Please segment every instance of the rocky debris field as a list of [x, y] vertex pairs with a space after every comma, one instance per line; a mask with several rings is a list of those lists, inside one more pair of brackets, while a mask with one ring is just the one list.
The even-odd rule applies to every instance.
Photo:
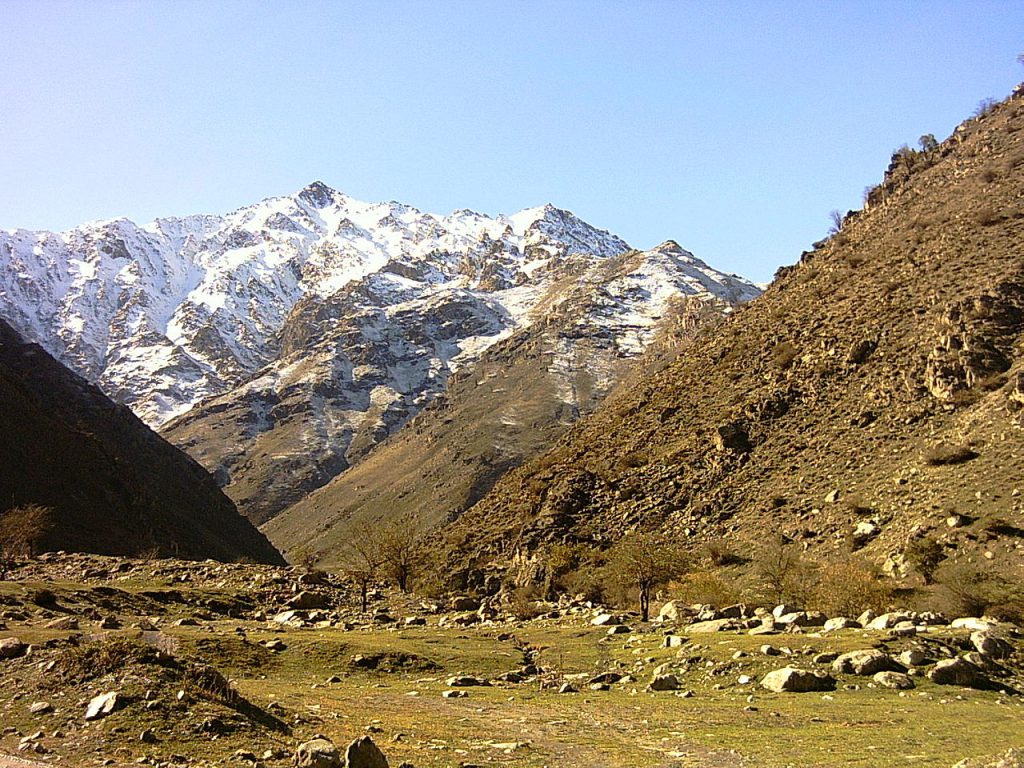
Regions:
[[571, 599], [531, 605], [535, 619], [517, 619], [510, 605], [469, 594], [431, 600], [379, 590], [361, 613], [358, 592], [333, 574], [257, 565], [126, 559], [57, 553], [19, 564], [0, 583], [0, 765], [30, 764], [196, 766], [384, 766], [563, 765], [570, 761], [607, 766], [886, 765], [904, 761], [924, 765], [1009, 765], [1006, 751], [1020, 746], [1024, 660], [1020, 627], [987, 619], [902, 611], [851, 617], [829, 616], [791, 606], [695, 606], [669, 600], [647, 624], [632, 613]]

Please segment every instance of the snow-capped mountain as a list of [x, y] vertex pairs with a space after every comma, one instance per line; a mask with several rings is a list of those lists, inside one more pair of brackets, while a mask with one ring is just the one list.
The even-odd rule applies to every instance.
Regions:
[[[317, 181], [290, 197], [272, 198], [226, 215], [160, 219], [140, 227], [124, 219], [92, 223], [64, 233], [0, 231], [0, 316], [140, 415], [214, 471], [242, 508], [263, 491], [246, 487], [245, 477], [256, 466], [299, 475], [296, 494], [320, 485], [397, 428], [444, 388], [449, 373], [472, 362], [490, 345], [535, 322], [543, 322], [567, 300], [591, 302], [586, 332], [607, 334], [631, 356], [640, 353], [672, 295], [705, 294], [732, 304], [754, 297], [760, 291], [746, 280], [715, 271], [672, 243], [646, 253], [639, 266], [610, 274], [605, 266], [631, 249], [620, 239], [550, 205], [495, 218], [463, 209], [445, 217], [424, 213], [400, 203], [361, 203]], [[289, 499], [262, 500], [258, 519], [271, 514]], [[561, 364], [572, 357], [573, 342], [567, 338]]]

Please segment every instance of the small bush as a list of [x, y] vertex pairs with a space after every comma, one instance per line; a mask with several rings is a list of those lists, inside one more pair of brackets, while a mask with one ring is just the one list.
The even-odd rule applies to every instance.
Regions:
[[788, 369], [796, 359], [799, 353], [795, 345], [787, 341], [774, 345], [771, 355], [772, 363], [778, 368], [782, 370]]
[[990, 226], [996, 224], [1002, 219], [996, 210], [990, 206], [984, 206], [975, 212], [973, 217], [975, 222], [982, 226]]
[[716, 607], [721, 607], [741, 602], [743, 598], [743, 593], [734, 580], [728, 580], [711, 571], [697, 571], [685, 575], [678, 583], [677, 587], [673, 591], [673, 596], [686, 603], [695, 604], [709, 604]]
[[972, 116], [976, 118], [982, 118], [992, 113], [996, 107], [998, 103], [996, 99], [989, 97], [979, 101], [977, 106]]
[[933, 538], [926, 537], [912, 540], [903, 551], [907, 561], [922, 577], [926, 585], [933, 584], [934, 575], [939, 565], [946, 558], [943, 546]]
[[528, 620], [539, 616], [545, 612], [536, 602], [541, 599], [540, 589], [535, 585], [527, 585], [515, 589], [512, 594], [510, 610], [517, 619]]
[[807, 607], [832, 616], [856, 616], [868, 609], [882, 612], [888, 609], [893, 599], [893, 588], [872, 568], [865, 564], [850, 559], [850, 561], [829, 563], [819, 567], [814, 577], [814, 583], [807, 598]]

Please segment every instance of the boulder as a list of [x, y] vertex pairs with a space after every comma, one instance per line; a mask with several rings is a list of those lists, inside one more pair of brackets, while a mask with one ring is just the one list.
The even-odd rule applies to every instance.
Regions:
[[786, 615], [800, 612], [802, 609], [793, 605], [787, 604], [779, 604], [773, 608], [772, 615], [777, 618]]
[[608, 627], [606, 634], [610, 636], [614, 635], [630, 633], [632, 631], [630, 627], [626, 625], [620, 624]]
[[319, 593], [307, 591], [301, 591], [285, 602], [289, 608], [297, 610], [307, 610], [327, 608], [328, 602], [327, 597]]
[[890, 656], [876, 649], [866, 649], [849, 652], [841, 655], [832, 663], [832, 673], [839, 674], [873, 675], [879, 672], [886, 671], [904, 672], [904, 668]]
[[293, 763], [298, 768], [342, 768], [343, 765], [339, 751], [335, 745], [328, 739], [320, 735], [311, 740], [303, 743], [298, 746]]
[[951, 628], [956, 629], [966, 629], [972, 631], [982, 631], [991, 630], [998, 627], [998, 623], [994, 621], [982, 618], [970, 617], [961, 617], [953, 620], [950, 624]]
[[901, 652], [897, 658], [899, 663], [907, 667], [914, 667], [922, 665], [927, 661], [927, 657], [925, 653], [918, 649], [911, 649]]
[[489, 685], [487, 682], [479, 678], [467, 675], [462, 675], [449, 678], [446, 682], [446, 686], [451, 688], [464, 687], [485, 686]]
[[666, 635], [663, 640], [662, 647], [669, 648], [681, 647], [687, 642], [687, 638], [676, 635]]
[[458, 612], [477, 611], [480, 607], [480, 603], [477, 598], [469, 596], [456, 596], [451, 599], [449, 607], [451, 611]]
[[768, 690], [776, 692], [810, 692], [835, 690], [835, 680], [829, 675], [791, 667], [787, 667], [770, 672], [760, 681], [760, 685]]
[[718, 620], [697, 622], [686, 627], [685, 632], [688, 634], [697, 634], [718, 632], [733, 628], [735, 625], [733, 619], [720, 619]]
[[855, 620], [845, 617], [836, 617], [827, 620], [823, 626], [824, 631], [833, 631], [845, 629], [850, 629], [861, 628], [861, 624]]
[[915, 622], [917, 615], [911, 612], [898, 611], [896, 612], [890, 612], [879, 615], [870, 621], [865, 625], [867, 629], [878, 630], [888, 630], [893, 628], [903, 622]]
[[63, 616], [55, 619], [47, 623], [45, 627], [52, 629], [68, 631], [75, 631], [79, 629], [79, 623], [76, 617], [70, 616]]
[[85, 715], [85, 720], [96, 720], [106, 716], [114, 712], [124, 704], [124, 697], [116, 692], [109, 692], [94, 697], [89, 703]]
[[680, 685], [679, 681], [674, 674], [660, 674], [653, 677], [647, 688], [652, 691], [673, 691], [679, 689]]
[[15, 637], [0, 639], [0, 660], [12, 658], [22, 655], [25, 651], [26, 645]]
[[613, 614], [607, 613], [601, 613], [590, 621], [592, 626], [606, 626], [620, 623], [620, 618]]
[[664, 604], [659, 611], [656, 620], [661, 622], [668, 621], [673, 622], [680, 621], [692, 615], [693, 611], [691, 607], [683, 602], [674, 600]]
[[983, 656], [993, 659], [1004, 659], [1010, 657], [1013, 652], [1013, 646], [1005, 639], [999, 636], [990, 630], [974, 631], [970, 636], [970, 640], [975, 649]]
[[976, 687], [986, 682], [979, 669], [969, 662], [961, 658], [941, 660], [926, 674], [931, 681], [941, 685], [955, 685], [969, 687]]
[[907, 675], [903, 673], [892, 671], [882, 671], [873, 675], [873, 680], [883, 687], [898, 690], [908, 690], [915, 687], [913, 680]]
[[388, 761], [384, 755], [369, 736], [363, 736], [353, 741], [347, 748], [345, 754], [345, 768], [388, 768]]
[[593, 677], [588, 681], [588, 685], [603, 684], [608, 685], [616, 683], [623, 679], [623, 674], [616, 672], [606, 672]]

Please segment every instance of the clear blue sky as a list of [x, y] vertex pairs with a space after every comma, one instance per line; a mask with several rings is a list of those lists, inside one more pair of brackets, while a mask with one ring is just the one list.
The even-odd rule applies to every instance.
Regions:
[[671, 238], [719, 267], [764, 281], [827, 231], [829, 210], [859, 207], [863, 187], [879, 180], [893, 148], [931, 132], [942, 139], [986, 97], [1004, 97], [1024, 75], [1015, 57], [1024, 51], [1024, 2], [1002, 2], [573, 2], [566, 0], [491, 2], [189, 2], [0, 0], [0, 227], [64, 229], [87, 220], [125, 215], [141, 223], [162, 215], [224, 212], [272, 195], [292, 193], [316, 178], [363, 200], [396, 199], [439, 214], [464, 206], [492, 214], [551, 201], [643, 248]]

